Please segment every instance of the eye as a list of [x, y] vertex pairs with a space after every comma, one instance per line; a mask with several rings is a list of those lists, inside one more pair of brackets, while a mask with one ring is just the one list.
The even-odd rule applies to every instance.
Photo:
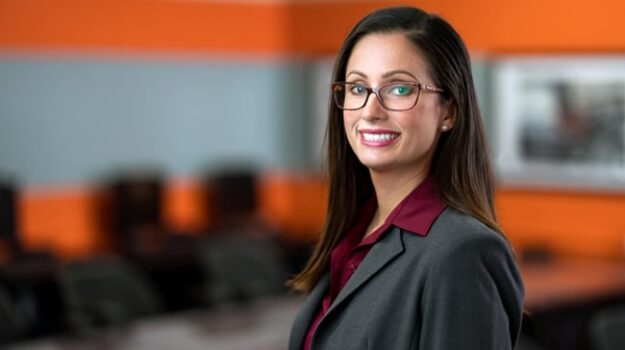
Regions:
[[389, 90], [392, 95], [399, 96], [405, 96], [410, 95], [413, 91], [413, 90], [412, 86], [403, 84], [396, 84], [391, 86], [390, 86]]
[[349, 90], [352, 95], [361, 95], [366, 93], [367, 89], [363, 85], [357, 84], [353, 84]]

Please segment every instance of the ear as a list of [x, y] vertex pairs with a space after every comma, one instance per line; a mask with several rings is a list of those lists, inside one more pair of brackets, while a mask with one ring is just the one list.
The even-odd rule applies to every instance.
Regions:
[[441, 121], [441, 130], [445, 132], [450, 130], [454, 127], [457, 117], [457, 108], [455, 102], [454, 104], [452, 100], [450, 100], [446, 103], [445, 114]]

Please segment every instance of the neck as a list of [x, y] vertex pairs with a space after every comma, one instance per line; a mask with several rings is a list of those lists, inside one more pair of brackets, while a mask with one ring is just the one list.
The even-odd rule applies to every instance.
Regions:
[[371, 177], [376, 195], [378, 207], [373, 220], [372, 225], [377, 226], [384, 222], [393, 209], [411, 192], [427, 178], [430, 168], [406, 174], [405, 172], [401, 173], [395, 173], [389, 172], [383, 173], [371, 171]]

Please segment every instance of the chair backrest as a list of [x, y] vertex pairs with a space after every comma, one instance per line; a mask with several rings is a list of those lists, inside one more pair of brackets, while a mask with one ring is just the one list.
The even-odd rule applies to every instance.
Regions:
[[61, 280], [74, 308], [78, 308], [96, 325], [110, 325], [123, 322], [162, 311], [162, 302], [160, 297], [142, 273], [131, 265], [120, 258], [112, 257], [97, 257], [88, 260], [69, 263], [62, 268], [61, 275]]
[[3, 283], [0, 283], [0, 344], [6, 343], [16, 339], [26, 333], [26, 327], [25, 320], [22, 316], [9, 291], [4, 285]]
[[527, 335], [522, 333], [520, 336], [519, 340], [515, 348], [515, 350], [546, 350], [546, 348], [540, 345], [538, 342]]
[[224, 215], [245, 215], [257, 209], [257, 202], [256, 175], [254, 171], [240, 170], [236, 171], [224, 171], [214, 175], [208, 179], [208, 184], [211, 188], [211, 199], [215, 216]]
[[134, 176], [120, 177], [112, 186], [112, 196], [113, 212], [115, 227], [119, 232], [131, 231], [134, 227], [144, 225], [160, 225], [161, 219], [163, 188], [162, 180], [157, 175], [150, 175], [140, 176]]
[[18, 197], [18, 190], [16, 185], [5, 181], [4, 182], [0, 180], [0, 241], [6, 242], [13, 255], [21, 251], [21, 247], [18, 235], [18, 228], [17, 211], [18, 207], [17, 203]]
[[114, 235], [112, 237], [120, 253], [127, 255], [135, 255], [144, 252], [151, 252], [159, 250], [162, 246], [165, 239], [165, 234], [163, 226], [162, 213], [164, 186], [163, 180], [160, 174], [156, 172], [141, 171], [124, 173], [112, 179], [107, 188], [107, 200], [102, 212], [103, 224], [108, 227]]
[[202, 265], [208, 276], [208, 289], [212, 296], [212, 302], [216, 303], [234, 299], [249, 299], [283, 292], [286, 279], [286, 273], [277, 248], [269, 239], [241, 235], [231, 231], [228, 235], [224, 233], [204, 241], [200, 248], [199, 257]]
[[594, 315], [590, 322], [589, 329], [590, 340], [594, 350], [621, 350], [625, 349], [625, 305], [616, 305], [603, 309]]

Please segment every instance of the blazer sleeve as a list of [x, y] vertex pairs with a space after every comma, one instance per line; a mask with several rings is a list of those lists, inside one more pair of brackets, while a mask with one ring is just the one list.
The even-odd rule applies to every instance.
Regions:
[[435, 257], [426, 281], [421, 302], [422, 318], [419, 340], [419, 349], [440, 350], [462, 349], [467, 350], [501, 350], [514, 348], [520, 332], [524, 291], [520, 274], [508, 244], [502, 237], [492, 232], [485, 235], [472, 235], [468, 238], [456, 241]]

